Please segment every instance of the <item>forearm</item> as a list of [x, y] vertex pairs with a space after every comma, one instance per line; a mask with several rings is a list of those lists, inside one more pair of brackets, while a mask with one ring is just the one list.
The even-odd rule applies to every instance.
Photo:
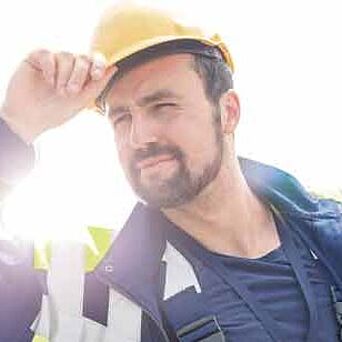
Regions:
[[35, 155], [33, 146], [27, 144], [17, 135], [11, 130], [4, 120], [0, 116], [0, 203], [5, 195], [14, 184], [28, 173], [34, 166]]

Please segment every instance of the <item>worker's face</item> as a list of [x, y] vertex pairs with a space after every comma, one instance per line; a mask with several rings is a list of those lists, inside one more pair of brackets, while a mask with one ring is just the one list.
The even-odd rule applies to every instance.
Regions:
[[192, 56], [184, 54], [180, 54], [156, 59], [131, 70], [115, 83], [107, 98], [109, 118], [114, 129], [119, 158], [128, 179], [131, 185], [139, 197], [151, 205], [164, 208], [174, 207], [188, 202], [195, 198], [217, 175], [221, 167], [223, 139], [221, 129], [216, 117], [220, 115], [220, 109], [213, 106], [206, 97], [202, 81], [196, 72], [191, 68]]

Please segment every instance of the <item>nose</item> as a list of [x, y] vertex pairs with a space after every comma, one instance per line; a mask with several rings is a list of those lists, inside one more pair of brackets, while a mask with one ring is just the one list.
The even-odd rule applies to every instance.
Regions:
[[133, 115], [130, 134], [130, 144], [132, 148], [137, 149], [145, 148], [149, 144], [158, 141], [157, 135], [156, 126], [152, 119], [148, 118], [148, 116], [141, 113], [136, 113]]

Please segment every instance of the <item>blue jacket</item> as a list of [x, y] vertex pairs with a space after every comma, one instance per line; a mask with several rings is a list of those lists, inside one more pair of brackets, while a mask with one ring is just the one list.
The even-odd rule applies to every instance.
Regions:
[[[124, 227], [95, 271], [99, 279], [111, 287], [113, 287], [138, 304], [144, 311], [142, 327], [142, 341], [163, 341], [166, 334], [169, 340], [175, 339], [159, 309], [160, 277], [162, 256], [165, 249], [166, 241], [161, 229], [157, 228], [166, 223], [164, 217], [159, 211], [138, 203]], [[314, 198], [302, 187], [294, 177], [276, 168], [253, 161], [240, 158], [241, 167], [249, 185], [258, 196], [275, 207], [285, 219], [294, 222], [293, 229], [321, 261], [329, 272], [334, 285], [342, 289], [342, 268], [339, 263], [342, 258], [342, 206], [334, 201]], [[20, 250], [16, 251], [16, 262], [9, 262], [7, 258], [1, 258], [1, 252], [10, 247], [0, 243], [0, 342], [10, 341], [17, 342], [30, 341], [31, 335], [29, 327], [39, 311], [43, 290], [27, 258], [21, 257]], [[13, 173], [21, 175], [28, 171], [32, 158], [32, 150], [26, 146], [0, 121], [0, 185], [0, 189], [8, 189], [8, 178], [13, 184]], [[16, 168], [10, 165], [11, 161], [15, 161]]]

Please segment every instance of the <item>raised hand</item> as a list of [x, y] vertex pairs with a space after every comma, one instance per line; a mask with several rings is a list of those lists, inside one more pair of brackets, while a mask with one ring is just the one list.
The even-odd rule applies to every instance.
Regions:
[[67, 52], [54, 53], [47, 50], [38, 50], [31, 53], [19, 66], [10, 80], [4, 102], [0, 110], [0, 115], [16, 134], [29, 144], [39, 135], [48, 129], [61, 125], [73, 117], [84, 108], [92, 103], [97, 96], [102, 91], [106, 84], [117, 69], [114, 65], [107, 67], [103, 58], [77, 55]]

